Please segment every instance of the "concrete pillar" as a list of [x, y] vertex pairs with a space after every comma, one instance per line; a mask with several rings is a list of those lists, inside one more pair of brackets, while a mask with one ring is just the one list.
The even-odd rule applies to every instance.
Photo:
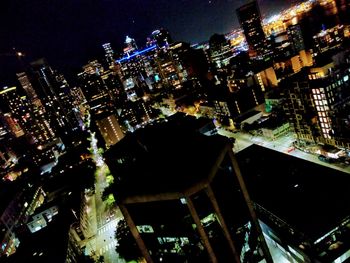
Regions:
[[218, 263], [216, 256], [212, 248], [207, 235], [202, 225], [199, 217], [192, 201], [190, 197], [186, 197], [187, 206], [188, 206], [190, 213], [196, 225], [201, 238], [208, 253], [210, 259], [212, 263]]
[[236, 159], [231, 149], [229, 148], [228, 147], [228, 151], [234, 171], [244, 198], [247, 205], [252, 220], [252, 224], [255, 229], [257, 233], [258, 239], [264, 254], [264, 257], [267, 263], [273, 263], [273, 259], [272, 258], [261, 228], [252, 202], [251, 200], [244, 181], [238, 164]]
[[214, 193], [210, 185], [206, 188], [207, 197], [208, 195], [209, 199], [211, 202], [215, 212], [219, 219], [224, 235], [228, 242], [231, 250], [234, 256], [235, 260], [235, 262], [240, 263], [240, 259], [237, 253], [235, 246], [228, 229], [223, 216], [222, 215], [218, 204]]
[[153, 263], [153, 261], [147, 249], [145, 244], [142, 239], [128, 211], [128, 210], [125, 205], [121, 204], [120, 203], [119, 207], [125, 219], [136, 242], [141, 252], [147, 263]]

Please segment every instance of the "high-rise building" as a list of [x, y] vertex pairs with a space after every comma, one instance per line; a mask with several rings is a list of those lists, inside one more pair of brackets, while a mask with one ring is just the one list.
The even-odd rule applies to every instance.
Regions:
[[31, 78], [32, 84], [45, 109], [47, 118], [50, 124], [55, 131], [58, 137], [59, 137], [66, 143], [70, 143], [70, 134], [79, 129], [79, 123], [74, 112], [72, 100], [70, 96], [70, 87], [63, 75], [52, 69], [45, 59], [40, 59], [31, 63]]
[[115, 144], [121, 140], [124, 136], [123, 131], [122, 131], [116, 116], [115, 114], [111, 114], [106, 116], [106, 114], [102, 115], [100, 115], [96, 121], [97, 126], [104, 140], [107, 147], [111, 147], [110, 146]]
[[109, 70], [107, 70], [100, 74], [103, 84], [112, 98], [114, 102], [115, 106], [119, 107], [123, 106], [124, 103], [126, 99], [126, 95], [124, 89], [124, 88], [117, 73], [113, 71]]
[[138, 49], [135, 39], [132, 38], [128, 36], [126, 36], [125, 43], [125, 47], [123, 51], [125, 55], [129, 56], [133, 53]]
[[110, 70], [104, 70], [102, 66], [96, 61], [92, 61], [83, 67], [84, 71], [78, 74], [80, 89], [83, 94], [79, 95], [77, 92], [76, 96], [83, 96], [90, 108], [90, 113], [94, 114], [98, 114], [115, 107], [118, 106], [120, 107], [125, 99], [123, 87], [118, 75], [114, 72]]
[[85, 71], [78, 74], [78, 78], [80, 87], [83, 93], [90, 108], [90, 114], [97, 114], [105, 111], [105, 110], [109, 109], [112, 103], [112, 98], [105, 85], [104, 84], [102, 79], [100, 75], [93, 71], [92, 73], [88, 73]]
[[156, 30], [152, 32], [152, 37], [155, 41], [158, 46], [161, 47], [166, 47], [170, 45], [173, 42], [169, 32], [165, 29], [161, 28], [163, 29]]
[[299, 140], [324, 143], [328, 144], [341, 146], [350, 148], [350, 131], [348, 111], [349, 109], [348, 101], [350, 97], [349, 89], [350, 83], [350, 71], [349, 66], [343, 68], [335, 69], [333, 63], [328, 63], [322, 67], [312, 68], [308, 72], [304, 70], [294, 76], [283, 81], [284, 89], [284, 93], [287, 100], [284, 107], [289, 118], [294, 127], [295, 132]]
[[169, 48], [168, 50], [163, 52], [159, 52], [159, 53], [156, 60], [158, 65], [160, 75], [161, 79], [165, 85], [172, 86], [176, 88], [181, 88], [182, 83], [184, 79], [183, 69], [181, 65], [178, 61], [174, 59], [173, 53]]
[[294, 54], [298, 54], [301, 51], [305, 49], [304, 41], [300, 25], [298, 24], [294, 24], [296, 25], [290, 25], [287, 29], [287, 34], [293, 50]]
[[37, 111], [34, 108], [27, 100], [25, 96], [20, 96], [15, 86], [10, 88], [6, 88], [0, 92], [0, 95], [3, 101], [8, 108], [8, 114], [5, 115], [5, 119], [11, 130], [13, 134], [17, 137], [23, 135], [25, 132], [32, 143], [45, 144], [50, 142], [54, 139], [55, 135], [54, 131], [51, 128], [47, 120]]
[[3, 119], [6, 126], [9, 131], [10, 131], [12, 135], [16, 137], [20, 137], [24, 135], [25, 134], [23, 130], [17, 120], [18, 119], [12, 118], [12, 117], [9, 113], [5, 113], [3, 116]]
[[257, 1], [253, 1], [244, 5], [237, 9], [237, 15], [245, 36], [245, 38], [249, 47], [249, 55], [252, 57], [264, 56], [267, 52], [267, 40], [264, 31], [263, 31], [261, 15]]
[[215, 68], [219, 69], [229, 64], [230, 59], [234, 56], [233, 55], [229, 42], [225, 37], [224, 35], [214, 34], [209, 40], [209, 50], [211, 62], [212, 62]]
[[110, 43], [106, 43], [102, 45], [104, 49], [105, 53], [105, 57], [107, 62], [109, 66], [113, 66], [114, 62], [114, 52], [112, 48]]
[[9, 133], [10, 132], [5, 120], [3, 113], [0, 110], [0, 141], [7, 137], [7, 136]]
[[147, 90], [151, 90], [155, 88], [160, 84], [158, 84], [160, 76], [159, 76], [157, 64], [155, 59], [156, 59], [158, 48], [155, 44], [150, 46], [143, 49], [137, 49], [136, 45], [132, 39], [127, 39], [126, 44], [124, 51], [124, 56], [116, 61], [124, 87], [126, 93], [129, 99], [134, 100], [142, 97]]
[[27, 123], [26, 127], [30, 132], [33, 137], [33, 141], [41, 145], [43, 145], [54, 140], [55, 134], [50, 125], [49, 121], [49, 117], [46, 112], [45, 108], [33, 87], [29, 79], [28, 75], [24, 72], [17, 74], [18, 79], [27, 96], [26, 95], [29, 106], [29, 109], [31, 117], [31, 122]]

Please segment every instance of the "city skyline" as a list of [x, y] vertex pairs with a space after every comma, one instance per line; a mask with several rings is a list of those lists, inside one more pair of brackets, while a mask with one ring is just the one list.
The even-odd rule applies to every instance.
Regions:
[[[14, 48], [25, 53], [26, 57], [22, 58], [27, 63], [43, 57], [47, 58], [49, 62], [65, 74], [70, 79], [76, 74], [80, 67], [90, 60], [103, 56], [102, 44], [110, 42], [114, 51], [121, 51], [125, 37], [129, 35], [136, 39], [140, 46], [143, 46], [153, 30], [163, 27], [170, 31], [175, 41], [183, 41], [191, 43], [206, 41], [215, 33], [226, 33], [239, 27], [235, 9], [248, 1], [203, 1], [199, 0], [193, 1], [156, 1], [139, 3], [135, 0], [124, 3], [120, 1], [75, 1], [62, 3], [61, 1], [40, 1], [33, 3], [28, 1], [16, 0], [9, 3], [3, 3], [0, 13], [0, 38], [8, 40], [0, 43], [0, 54], [12, 53]], [[4, 86], [17, 84], [15, 80], [15, 74], [22, 65], [12, 57], [0, 55], [0, 80]], [[297, 1], [264, 0], [259, 2], [263, 16], [268, 16], [288, 7]]]
[[[275, 263], [348, 262], [350, 257], [350, 200], [347, 189], [350, 179], [350, 0], [308, 0], [269, 16], [277, 7], [277, 1], [187, 0], [177, 1], [130, 1], [92, 0], [86, 3], [78, 0], [69, 3], [39, 0], [33, 3], [15, 0], [5, 6], [16, 9], [19, 20], [7, 24], [6, 30], [14, 33], [4, 45], [18, 38], [33, 48], [31, 53], [17, 46], [0, 55], [0, 80], [0, 142], [0, 261], [6, 263], [30, 262], [41, 263], [127, 263], [245, 263], [260, 262]], [[224, 20], [234, 25], [234, 17], [240, 21], [230, 32], [222, 32]], [[205, 42], [193, 43], [192, 39], [206, 33]], [[1, 74], [15, 77], [15, 83], [1, 79]], [[38, 52], [44, 55], [31, 57]]]

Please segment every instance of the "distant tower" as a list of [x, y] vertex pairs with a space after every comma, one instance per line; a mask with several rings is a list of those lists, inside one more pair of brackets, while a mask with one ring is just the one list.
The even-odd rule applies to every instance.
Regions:
[[109, 66], [113, 66], [114, 62], [114, 52], [111, 47], [111, 44], [110, 43], [106, 43], [102, 45], [105, 51], [105, 54], [106, 60]]
[[156, 42], [159, 47], [167, 46], [173, 42], [169, 32], [167, 30], [163, 29], [159, 29], [152, 32], [152, 37]]
[[15, 136], [18, 137], [24, 134], [18, 126], [18, 124], [24, 129], [26, 134], [30, 137], [33, 143], [41, 144], [45, 144], [52, 141], [56, 137], [50, 126], [47, 120], [45, 119], [43, 114], [39, 114], [40, 110], [36, 110], [35, 106], [30, 104], [24, 95], [21, 97], [18, 92], [16, 87], [6, 88], [1, 91], [0, 90], [0, 95], [2, 100], [8, 107], [9, 114], [5, 115], [7, 122]]
[[31, 63], [33, 77], [32, 78], [35, 84], [34, 87], [37, 88], [37, 93], [41, 100], [49, 116], [50, 123], [55, 127], [56, 131], [60, 131], [60, 136], [65, 136], [78, 128], [78, 121], [75, 117], [73, 110], [72, 99], [70, 96], [70, 87], [63, 75], [52, 69], [45, 59], [40, 59]]
[[228, 41], [225, 37], [224, 35], [215, 34], [209, 38], [209, 51], [211, 60], [216, 68], [221, 68], [225, 65], [229, 65], [229, 60], [232, 56], [232, 52]]
[[29, 79], [27, 74], [23, 72], [16, 74], [19, 82], [25, 91], [27, 95], [28, 100], [34, 105], [38, 107], [43, 107], [42, 103], [32, 85]]
[[247, 43], [249, 47], [249, 53], [251, 57], [262, 56], [266, 53], [267, 46], [267, 42], [262, 26], [262, 21], [260, 12], [259, 7], [257, 1], [254, 1], [242, 6], [236, 10], [239, 21], [244, 33]]
[[131, 55], [134, 51], [138, 49], [138, 47], [137, 47], [135, 39], [131, 38], [128, 36], [126, 36], [125, 42], [125, 46], [124, 50], [123, 50], [126, 55]]
[[292, 46], [293, 52], [296, 53], [300, 52], [300, 51], [305, 49], [304, 40], [303, 38], [301, 29], [299, 24], [294, 24], [296, 25], [292, 25], [287, 28], [287, 34], [290, 42]]
[[115, 144], [121, 140], [124, 136], [123, 132], [117, 118], [115, 114], [108, 114], [104, 116], [103, 115], [99, 116], [96, 119], [96, 123], [99, 130], [105, 142], [105, 143], [108, 147]]

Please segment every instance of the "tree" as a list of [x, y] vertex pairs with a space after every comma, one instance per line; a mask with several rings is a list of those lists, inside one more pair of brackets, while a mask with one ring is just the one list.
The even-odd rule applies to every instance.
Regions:
[[96, 263], [104, 263], [105, 261], [104, 260], [104, 256], [100, 256], [97, 261]]
[[115, 235], [117, 242], [116, 250], [118, 254], [128, 262], [139, 258], [142, 256], [134, 238], [132, 235], [130, 230], [125, 220], [121, 220], [118, 224], [115, 234]]

